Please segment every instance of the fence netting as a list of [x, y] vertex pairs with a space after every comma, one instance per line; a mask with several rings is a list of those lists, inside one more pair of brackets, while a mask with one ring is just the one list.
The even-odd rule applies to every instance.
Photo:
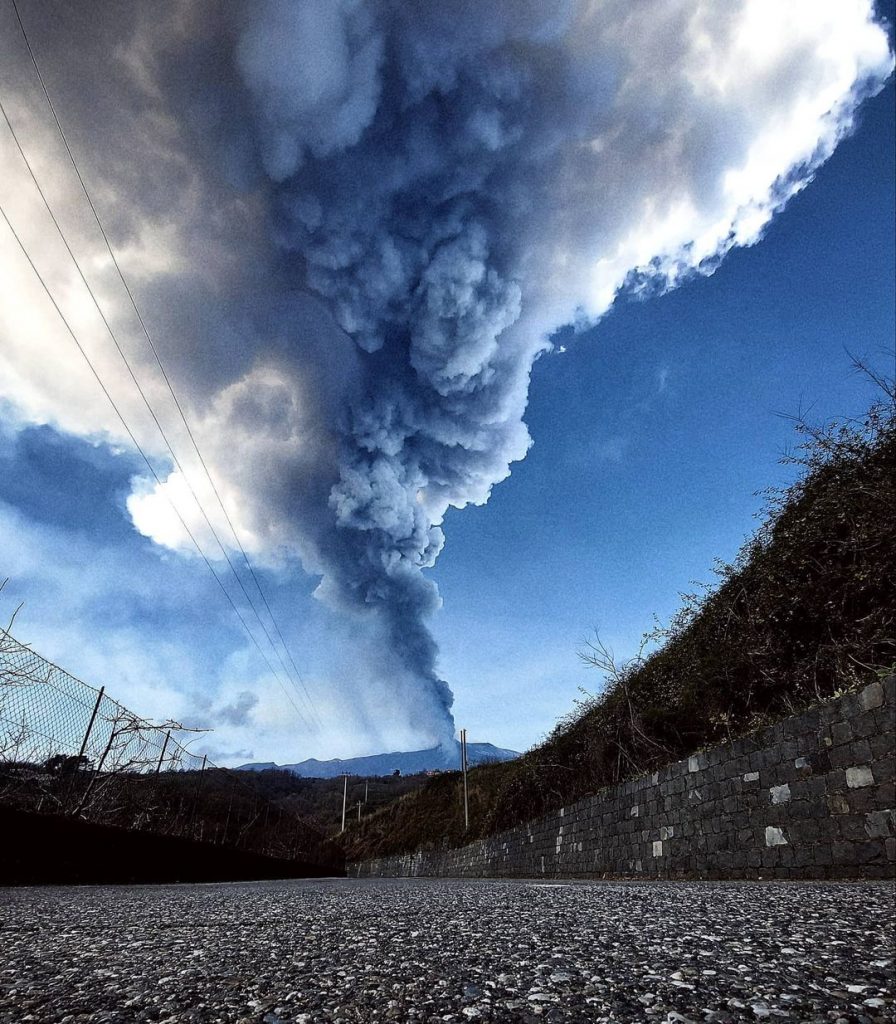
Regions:
[[106, 694], [71, 675], [0, 629], [0, 803], [23, 810], [70, 815], [101, 823], [214, 843], [268, 856], [325, 863], [332, 854], [331, 846], [315, 826], [264, 796], [257, 778], [214, 765], [207, 757], [193, 753], [184, 744], [190, 733], [173, 722], [159, 725], [144, 720]]

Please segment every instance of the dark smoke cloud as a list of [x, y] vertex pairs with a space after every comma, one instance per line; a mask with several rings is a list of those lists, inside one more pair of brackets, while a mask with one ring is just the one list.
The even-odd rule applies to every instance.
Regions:
[[[642, 2], [416, 0], [258, 0], [244, 5], [109, 5], [93, 34], [76, 18], [64, 39], [83, 38], [86, 50], [116, 51], [114, 90], [95, 82], [111, 125], [128, 119], [131, 147], [109, 137], [106, 162], [92, 172], [138, 200], [136, 209], [107, 196], [117, 237], [125, 240], [179, 201], [196, 263], [142, 282], [165, 327], [193, 325], [192, 340], [170, 352], [202, 425], [202, 436], [254, 552], [300, 553], [327, 603], [354, 614], [375, 639], [375, 672], [392, 681], [397, 706], [436, 741], [452, 737], [451, 692], [437, 674], [437, 650], [427, 625], [440, 600], [428, 575], [445, 541], [440, 524], [447, 509], [484, 501], [531, 445], [523, 420], [532, 362], [550, 347], [549, 332], [568, 322], [587, 327], [606, 312], [621, 287], [667, 289], [693, 273], [709, 273], [732, 246], [757, 242], [770, 218], [804, 185], [850, 127], [858, 102], [881, 86], [893, 63], [868, 3]], [[137, 494], [131, 510], [142, 531], [176, 548], [184, 539], [161, 527], [157, 494]], [[80, 126], [96, 124], [87, 89], [66, 88], [66, 105]], [[63, 63], [63, 35], [43, 20], [44, 45]], [[147, 132], [135, 134], [133, 117], [150, 118]]]

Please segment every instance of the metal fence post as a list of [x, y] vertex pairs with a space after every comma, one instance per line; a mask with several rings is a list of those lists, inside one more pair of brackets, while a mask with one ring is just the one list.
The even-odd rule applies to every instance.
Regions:
[[78, 756], [79, 764], [81, 758], [84, 756], [88, 741], [97, 715], [104, 695], [104, 687], [101, 687], [98, 694], [88, 725], [81, 744]]
[[206, 755], [203, 755], [198, 782], [194, 799], [190, 822], [190, 834], [193, 838], [193, 828], [200, 795], [202, 791], [202, 786], [207, 759]]
[[223, 832], [222, 845], [226, 845], [227, 843], [228, 833], [233, 805], [234, 791], [234, 784], [231, 779], [231, 787]]
[[170, 730], [166, 734], [163, 744], [162, 750], [160, 755], [155, 774], [158, 775], [161, 769], [162, 765], [170, 738]]

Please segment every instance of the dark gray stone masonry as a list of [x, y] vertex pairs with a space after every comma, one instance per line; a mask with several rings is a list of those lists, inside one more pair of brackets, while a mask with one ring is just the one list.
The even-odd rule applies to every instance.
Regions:
[[348, 872], [360, 876], [548, 877], [723, 878], [892, 878], [896, 864], [896, 818], [894, 726], [896, 722], [896, 675], [725, 745], [701, 752], [649, 775], [614, 786], [536, 821], [458, 849], [434, 849], [353, 864]]

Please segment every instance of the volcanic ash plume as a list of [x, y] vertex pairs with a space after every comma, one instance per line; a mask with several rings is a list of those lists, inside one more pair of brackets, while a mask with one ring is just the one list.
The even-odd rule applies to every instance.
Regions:
[[[339, 478], [328, 499], [335, 524], [321, 593], [336, 603], [373, 612], [391, 649], [448, 712], [450, 693], [434, 672], [436, 649], [424, 623], [439, 601], [433, 583], [423, 576], [442, 548], [441, 520], [447, 508], [482, 502], [530, 445], [522, 419], [532, 359], [546, 347], [546, 331], [573, 318], [592, 323], [632, 272], [671, 284], [710, 265], [734, 245], [754, 243], [772, 214], [805, 183], [848, 125], [861, 91], [879, 82], [888, 65], [887, 45], [861, 5], [573, 3], [301, 3], [273, 0], [255, 8], [236, 48], [236, 61], [253, 101], [259, 157], [276, 188], [274, 223], [278, 243], [302, 268], [302, 284], [327, 299], [337, 321], [363, 352], [363, 395], [350, 407], [342, 433]], [[830, 44], [848, 24], [851, 43], [830, 54]]]
[[[608, 310], [620, 288], [668, 289], [691, 275], [710, 272], [733, 246], [750, 245], [848, 132], [861, 99], [881, 88], [893, 65], [885, 34], [864, 0], [664, 0], [569, 0], [547, 4], [540, 0], [254, 0], [221, 22], [219, 6], [185, 5], [134, 17], [128, 63], [141, 87], [181, 125], [176, 144], [196, 171], [198, 194], [219, 197], [236, 181], [259, 210], [252, 239], [263, 275], [228, 280], [230, 308], [246, 324], [240, 358], [211, 395], [194, 385], [192, 399], [207, 420], [204, 436], [254, 551], [294, 550], [320, 578], [319, 596], [358, 619], [377, 641], [382, 674], [395, 679], [395, 702], [430, 740], [452, 736], [451, 693], [436, 671], [437, 650], [427, 624], [440, 599], [426, 573], [444, 545], [441, 524], [447, 508], [482, 503], [531, 445], [523, 419], [532, 364], [560, 325], [591, 326]], [[130, 506], [143, 531], [174, 547], [181, 542], [155, 527], [154, 487]], [[202, 377], [184, 356], [183, 381]], [[182, 230], [209, 231], [196, 214]]]

